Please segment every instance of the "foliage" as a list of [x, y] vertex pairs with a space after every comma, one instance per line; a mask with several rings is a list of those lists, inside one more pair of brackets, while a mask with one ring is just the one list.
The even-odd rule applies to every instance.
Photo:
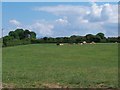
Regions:
[[116, 42], [120, 42], [120, 37], [115, 38], [117, 37], [108, 37], [107, 42], [115, 43]]
[[20, 29], [16, 29], [15, 31], [10, 31], [8, 35], [9, 36], [4, 36], [3, 39], [3, 46], [12, 46], [21, 45], [30, 44], [31, 42], [31, 40], [36, 39], [36, 33], [32, 31]]
[[119, 38], [117, 37], [110, 37], [106, 38], [104, 34], [105, 33], [97, 33], [96, 35], [90, 34], [85, 35], [87, 36], [79, 36], [73, 35], [69, 37], [53, 37], [55, 38], [51, 37], [47, 37], [39, 38], [36, 39], [36, 33], [32, 31], [20, 29], [16, 29], [15, 31], [10, 31], [8, 35], [8, 36], [3, 37], [3, 46], [10, 46], [21, 45], [28, 44], [32, 43], [30, 44], [45, 43], [71, 43], [69, 44], [77, 43], [75, 44], [81, 43], [85, 41], [88, 43], [94, 42], [99, 43], [106, 43], [113, 42], [111, 43], [119, 42]]
[[119, 41], [118, 37], [114, 37], [114, 39], [113, 41], [113, 37], [109, 38], [106, 38], [104, 34], [103, 33], [99, 33], [95, 35], [91, 34], [87, 34], [86, 36], [79, 36], [73, 35], [69, 37], [58, 37], [54, 38], [50, 37], [45, 37], [37, 39], [32, 40], [32, 43], [35, 43], [33, 44], [38, 43], [71, 43], [69, 44], [77, 43], [75, 44], [82, 43], [84, 41], [86, 41], [88, 43], [94, 42], [99, 43], [105, 43], [114, 42], [118, 42]]
[[99, 33], [95, 36], [98, 36], [102, 39], [106, 38], [105, 37], [103, 33]]

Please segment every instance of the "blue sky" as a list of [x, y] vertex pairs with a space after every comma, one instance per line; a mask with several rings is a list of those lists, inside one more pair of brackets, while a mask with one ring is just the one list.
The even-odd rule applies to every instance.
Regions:
[[115, 2], [106, 2], [108, 3], [102, 2], [100, 3], [90, 2], [47, 2], [3, 2], [2, 5], [2, 25], [4, 29], [4, 30], [3, 34], [6, 35], [9, 31], [14, 30], [17, 28], [30, 29], [28, 30], [34, 31], [37, 33], [37, 37], [46, 37], [44, 36], [53, 37], [69, 36], [73, 35], [85, 35], [89, 33], [94, 34], [101, 32], [105, 33], [106, 36], [117, 36], [118, 34], [118, 27], [117, 29], [118, 18], [117, 3]]

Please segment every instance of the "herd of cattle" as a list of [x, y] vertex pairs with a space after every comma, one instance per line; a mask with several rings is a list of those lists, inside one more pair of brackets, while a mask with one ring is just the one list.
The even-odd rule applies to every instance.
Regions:
[[[88, 43], [85, 41], [81, 42], [83, 43], [77, 43], [81, 45], [88, 44], [97, 44], [94, 42]], [[62, 43], [57, 43], [56, 45], [61, 46], [65, 45]], [[73, 44], [75, 44], [74, 42]]]

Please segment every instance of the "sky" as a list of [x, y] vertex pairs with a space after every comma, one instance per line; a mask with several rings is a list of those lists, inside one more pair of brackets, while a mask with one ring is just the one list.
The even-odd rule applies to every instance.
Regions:
[[118, 36], [118, 6], [117, 2], [97, 2], [93, 1], [91, 2], [2, 2], [2, 22], [3, 34], [4, 36], [7, 35], [9, 31], [13, 31], [18, 28], [27, 29], [36, 32], [38, 38], [47, 36], [48, 37], [61, 37], [75, 35], [79, 35], [83, 36], [87, 34], [96, 34], [100, 32], [104, 33], [107, 36], [105, 37]]

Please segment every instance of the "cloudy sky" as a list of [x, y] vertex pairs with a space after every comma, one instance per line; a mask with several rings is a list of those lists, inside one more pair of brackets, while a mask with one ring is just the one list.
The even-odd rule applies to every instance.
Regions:
[[46, 37], [44, 36], [53, 37], [69, 36], [74, 35], [85, 35], [89, 33], [93, 34], [97, 34], [99, 32], [104, 32], [107, 37], [110, 36], [118, 36], [118, 4], [115, 2], [106, 2], [108, 3], [103, 2], [99, 2], [95, 3], [94, 1], [92, 2], [43, 2], [3, 2], [2, 7], [2, 25], [4, 30], [2, 34], [7, 35], [9, 31], [12, 31], [18, 28], [28, 29], [37, 33], [37, 37]]

